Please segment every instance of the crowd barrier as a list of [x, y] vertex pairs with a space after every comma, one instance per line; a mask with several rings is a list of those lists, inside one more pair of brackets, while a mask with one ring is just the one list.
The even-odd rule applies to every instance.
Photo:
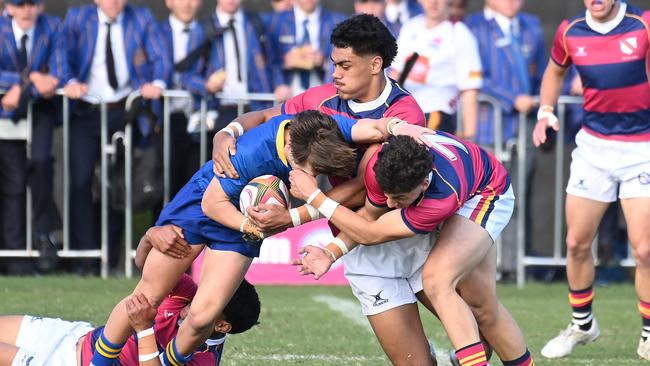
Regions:
[[[133, 245], [132, 172], [132, 126], [127, 124], [124, 130], [109, 136], [108, 131], [107, 105], [98, 97], [90, 96], [100, 107], [101, 139], [100, 177], [101, 225], [99, 249], [85, 250], [70, 249], [70, 190], [69, 186], [70, 162], [69, 140], [70, 100], [64, 95], [63, 90], [58, 90], [57, 94], [63, 96], [63, 247], [57, 254], [63, 258], [99, 258], [101, 265], [100, 272], [103, 279], [108, 276], [108, 218], [108, 187], [109, 183], [108, 160], [116, 155], [118, 142], [124, 144], [125, 158], [125, 207], [124, 226], [125, 232], [124, 271], [125, 277], [132, 277], [135, 252]], [[563, 252], [564, 244], [564, 177], [565, 133], [564, 128], [560, 128], [557, 135], [553, 205], [554, 230], [551, 256], [529, 256], [525, 251], [526, 226], [525, 213], [528, 208], [524, 198], [527, 190], [525, 174], [518, 174], [517, 181], [513, 182], [517, 196], [517, 225], [516, 230], [517, 252], [517, 284], [522, 287], [526, 278], [526, 268], [533, 266], [563, 266], [566, 262]], [[512, 150], [516, 147], [516, 163], [519, 172], [524, 172], [526, 167], [526, 145], [531, 137], [526, 113], [519, 113], [517, 138], [503, 142], [503, 116], [498, 99], [479, 93], [479, 103], [488, 104], [498, 112], [494, 114], [495, 141], [492, 149], [497, 159], [512, 166]], [[276, 274], [285, 273], [277, 266], [286, 264], [296, 256], [294, 247], [306, 244], [310, 241], [320, 242], [327, 239], [322, 236], [327, 224], [323, 222], [318, 222], [310, 226], [311, 230], [320, 233], [318, 239], [295, 230], [267, 239], [269, 248], [286, 248], [288, 240], [293, 253], [279, 256], [264, 249], [261, 258], [256, 260], [251, 268], [253, 277], [265, 278], [264, 271], [269, 269]], [[172, 173], [170, 165], [170, 128], [171, 100], [177, 98], [192, 99], [192, 94], [182, 90], [167, 90], [162, 93], [163, 113], [163, 199], [166, 204], [170, 199], [170, 177]], [[25, 139], [28, 155], [31, 149], [32, 106], [30, 102], [26, 119], [17, 124], [0, 130], [0, 139]], [[26, 193], [27, 208], [26, 250], [0, 250], [0, 257], [39, 257], [39, 251], [33, 248], [31, 214], [31, 193], [28, 186]], [[274, 95], [258, 93], [236, 95], [220, 93], [215, 96], [220, 99], [238, 100], [238, 113], [243, 114], [245, 105], [251, 101], [275, 101]], [[209, 158], [206, 154], [208, 131], [206, 121], [208, 105], [204, 97], [200, 103], [200, 165]], [[561, 96], [559, 100], [557, 113], [561, 126], [565, 126], [565, 111], [568, 104], [582, 104], [582, 97]], [[126, 101], [126, 110], [131, 109], [135, 100], [141, 96], [138, 90], [129, 95]], [[328, 282], [334, 284], [343, 282], [342, 269], [338, 269]], [[497, 265], [501, 267], [503, 247], [500, 238], [496, 243], [498, 252]], [[634, 266], [634, 260], [629, 256], [620, 262], [624, 266]], [[273, 276], [280, 283], [294, 283], [294, 280], [280, 280], [281, 275]], [[462, 130], [462, 114], [458, 114], [458, 127]], [[258, 269], [264, 268], [261, 275], [256, 270], [256, 264]]]

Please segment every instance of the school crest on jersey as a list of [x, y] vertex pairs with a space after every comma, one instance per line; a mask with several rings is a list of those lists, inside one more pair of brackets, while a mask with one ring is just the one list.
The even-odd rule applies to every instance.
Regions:
[[638, 47], [637, 38], [635, 37], [629, 37], [619, 42], [621, 52], [625, 54], [626, 55], [632, 55], [637, 48]]

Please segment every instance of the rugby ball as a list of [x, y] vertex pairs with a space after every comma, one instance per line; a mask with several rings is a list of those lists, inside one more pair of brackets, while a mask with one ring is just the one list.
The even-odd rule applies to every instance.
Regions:
[[289, 195], [288, 190], [284, 182], [278, 177], [271, 175], [264, 175], [255, 178], [248, 183], [243, 189], [240, 194], [240, 198], [239, 202], [240, 206], [240, 211], [246, 215], [246, 209], [250, 206], [256, 206], [260, 204], [274, 204], [289, 208]]

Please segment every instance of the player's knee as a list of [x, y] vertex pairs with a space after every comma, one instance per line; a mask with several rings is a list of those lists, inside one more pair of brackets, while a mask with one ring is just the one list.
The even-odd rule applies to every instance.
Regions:
[[633, 252], [634, 254], [634, 258], [638, 267], [643, 267], [647, 268], [650, 267], [650, 241], [645, 242], [641, 241], [635, 243]]
[[447, 296], [454, 291], [455, 286], [452, 281], [447, 279], [439, 274], [429, 273], [425, 271], [422, 278], [424, 291], [428, 298], [433, 302], [442, 299]]
[[211, 312], [207, 311], [203, 311], [202, 309], [194, 310], [190, 309], [188, 316], [185, 321], [186, 321], [193, 331], [199, 334], [204, 333], [214, 328], [214, 323], [215, 317]]
[[585, 238], [578, 234], [573, 232], [568, 232], [566, 238], [567, 252], [568, 256], [571, 256], [575, 258], [585, 258], [591, 255], [591, 240]]

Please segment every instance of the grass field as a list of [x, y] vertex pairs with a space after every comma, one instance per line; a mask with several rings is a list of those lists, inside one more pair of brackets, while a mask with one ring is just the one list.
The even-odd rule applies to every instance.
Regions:
[[[389, 364], [361, 313], [348, 287], [258, 287], [262, 303], [261, 324], [249, 332], [229, 338], [224, 355], [224, 365], [375, 365]], [[569, 314], [565, 284], [549, 285], [530, 283], [521, 291], [510, 285], [499, 286], [500, 297], [521, 325], [538, 365], [646, 365], [635, 355], [640, 328], [640, 320], [636, 307], [636, 298], [632, 285], [619, 285], [596, 288], [595, 311], [602, 328], [601, 338], [595, 343], [575, 350], [571, 358], [551, 361], [542, 359], [538, 352], [545, 342], [567, 324]], [[102, 324], [115, 303], [133, 288], [135, 280], [115, 279], [103, 280], [69, 277], [14, 278], [0, 277], [0, 314], [28, 314], [60, 317], [72, 320], [86, 320], [98, 324]], [[450, 346], [439, 323], [429, 314], [423, 314], [427, 333], [438, 349], [440, 365], [448, 365], [446, 355]], [[493, 356], [493, 364], [499, 365], [497, 358]]]

